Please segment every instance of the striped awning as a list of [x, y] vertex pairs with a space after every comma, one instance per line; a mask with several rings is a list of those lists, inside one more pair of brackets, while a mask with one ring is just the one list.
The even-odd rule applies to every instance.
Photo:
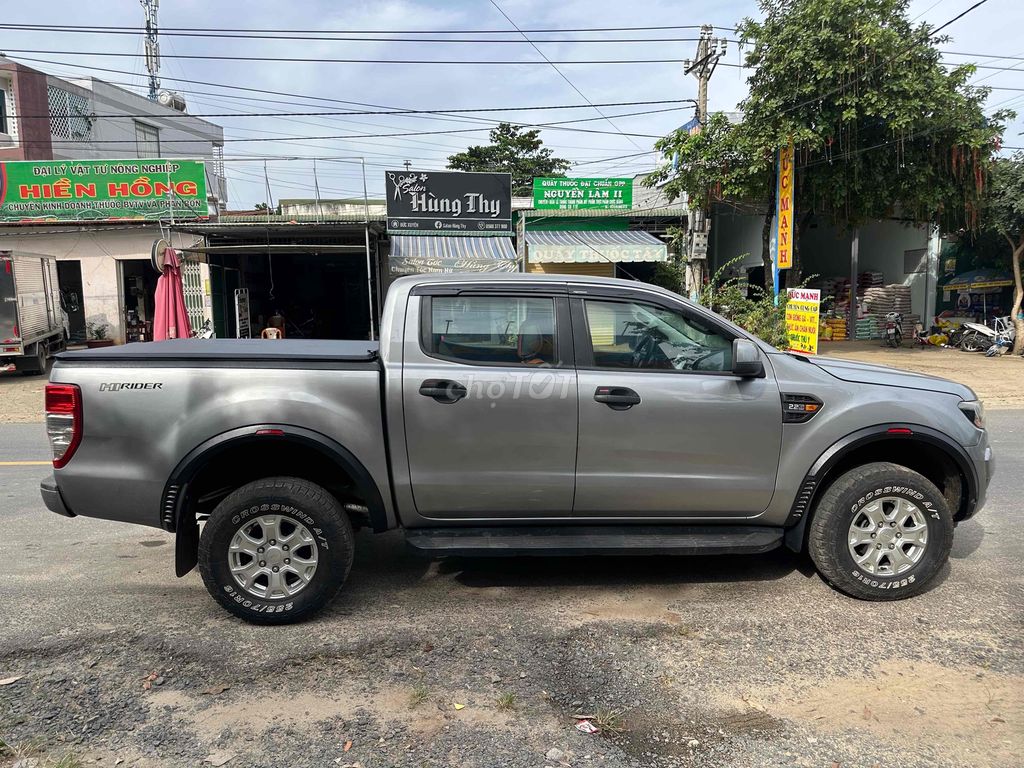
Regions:
[[389, 267], [392, 274], [410, 274], [468, 272], [518, 272], [518, 263], [516, 254], [508, 237], [432, 236], [392, 236]]
[[662, 262], [668, 260], [667, 246], [648, 232], [640, 231], [528, 231], [526, 232], [527, 248], [527, 261], [531, 263], [650, 262]]

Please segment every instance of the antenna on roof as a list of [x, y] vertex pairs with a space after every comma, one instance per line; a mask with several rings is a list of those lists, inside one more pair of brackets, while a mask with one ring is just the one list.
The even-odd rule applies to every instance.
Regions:
[[158, 33], [158, 14], [159, 0], [139, 0], [145, 12], [145, 57], [146, 65], [149, 75], [149, 85], [148, 98], [154, 101], [158, 100], [160, 89], [160, 80], [159, 76], [160, 60]]

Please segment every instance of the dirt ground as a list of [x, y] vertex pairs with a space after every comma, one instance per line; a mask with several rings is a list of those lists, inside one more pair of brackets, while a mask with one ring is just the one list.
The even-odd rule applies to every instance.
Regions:
[[44, 388], [49, 376], [26, 376], [16, 373], [0, 374], [0, 423], [22, 423], [43, 421], [44, 399]]
[[[988, 358], [981, 354], [934, 347], [904, 347], [896, 349], [881, 346], [878, 341], [830, 343], [822, 341], [818, 352], [823, 355], [855, 359], [948, 378], [970, 386], [990, 409], [1024, 407], [1024, 357], [1005, 356], [998, 358]], [[23, 376], [19, 374], [0, 374], [0, 423], [18, 423], [39, 422], [43, 421], [43, 394], [47, 376]]]

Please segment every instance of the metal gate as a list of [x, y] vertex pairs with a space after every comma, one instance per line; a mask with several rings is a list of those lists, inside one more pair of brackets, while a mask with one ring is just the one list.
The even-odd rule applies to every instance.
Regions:
[[193, 330], [200, 328], [206, 320], [205, 303], [205, 293], [202, 276], [202, 265], [198, 262], [185, 260], [181, 264], [181, 272], [185, 305], [189, 317], [190, 325]]

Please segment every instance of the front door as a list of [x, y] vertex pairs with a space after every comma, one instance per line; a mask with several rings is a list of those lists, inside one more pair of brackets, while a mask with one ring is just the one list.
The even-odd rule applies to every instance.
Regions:
[[421, 323], [419, 344], [405, 344], [402, 379], [405, 431], [413, 497], [419, 515], [439, 519], [570, 517], [572, 509], [578, 420], [576, 374], [572, 364], [572, 347], [566, 296], [526, 293], [452, 294], [411, 296], [406, 322]]
[[651, 301], [610, 296], [572, 300], [578, 371], [580, 420], [577, 477], [574, 512], [577, 517], [641, 517], [732, 518], [759, 515], [768, 505], [774, 491], [782, 433], [780, 394], [768, 364], [765, 378], [746, 379], [730, 374], [733, 331], [686, 307], [653, 297]]

